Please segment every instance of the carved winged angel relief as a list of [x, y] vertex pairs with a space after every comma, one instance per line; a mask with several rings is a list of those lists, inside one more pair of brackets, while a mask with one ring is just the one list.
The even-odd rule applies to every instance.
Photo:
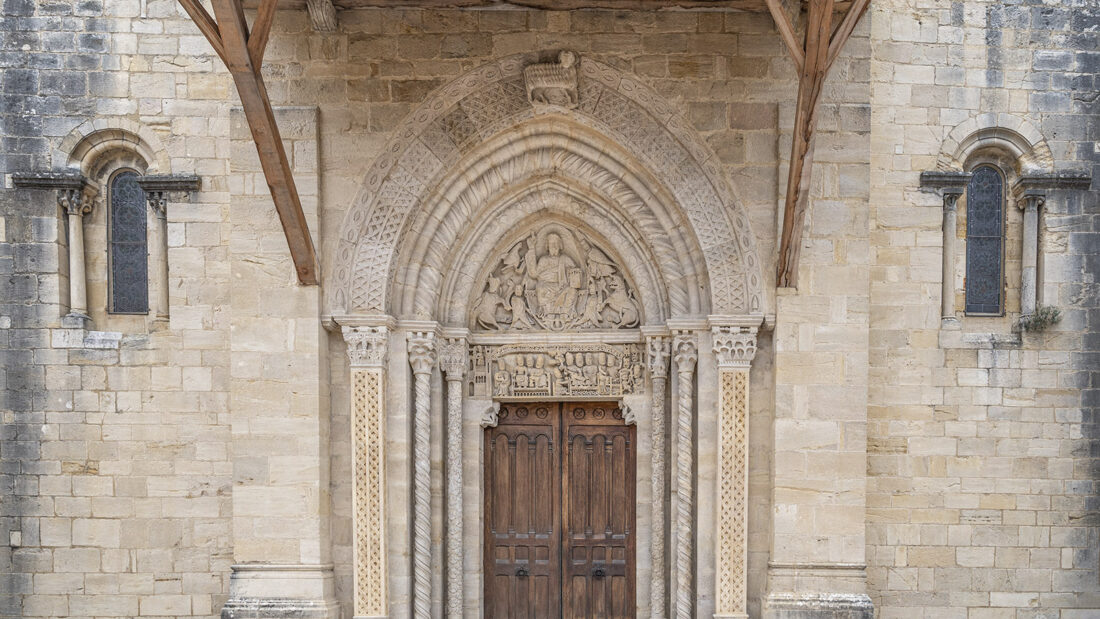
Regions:
[[542, 330], [559, 331], [583, 329], [620, 329], [637, 327], [641, 323], [640, 305], [622, 270], [605, 252], [583, 236], [559, 224], [548, 224], [528, 235], [508, 248], [490, 272], [483, 290], [473, 309], [472, 328], [486, 330]]

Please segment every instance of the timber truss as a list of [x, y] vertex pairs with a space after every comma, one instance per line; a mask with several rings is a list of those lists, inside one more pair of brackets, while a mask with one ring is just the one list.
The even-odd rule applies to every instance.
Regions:
[[[178, 0], [226, 66], [233, 77], [288, 244], [300, 284], [311, 285], [319, 283], [316, 256], [289, 164], [260, 71], [264, 53], [279, 0], [259, 0], [256, 17], [250, 30], [247, 24], [241, 0], [211, 0], [214, 16], [207, 12], [199, 0]], [[800, 247], [808, 204], [818, 104], [828, 72], [869, 5], [871, 0], [807, 0], [793, 3], [788, 0], [764, 0], [799, 74], [797, 101], [782, 231], [777, 264], [777, 287], [796, 287]], [[306, 0], [315, 30], [335, 30], [335, 12], [331, 0]], [[791, 5], [796, 18], [803, 5], [806, 12], [805, 28], [801, 38], [784, 5]], [[576, 1], [541, 7], [563, 9], [579, 6]], [[660, 5], [677, 6], [685, 3], [650, 1], [648, 9]], [[847, 5], [843, 17], [834, 23], [834, 13]], [[628, 2], [620, 8], [632, 8]], [[402, 6], [418, 3], [405, 1]]]

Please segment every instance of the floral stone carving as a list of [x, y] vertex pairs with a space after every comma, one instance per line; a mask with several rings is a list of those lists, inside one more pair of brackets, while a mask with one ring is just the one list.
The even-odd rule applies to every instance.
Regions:
[[487, 330], [548, 330], [555, 331], [596, 328], [635, 328], [641, 323], [641, 306], [621, 267], [610, 258], [608, 253], [581, 235], [559, 224], [547, 224], [511, 246], [498, 260], [489, 275], [481, 296], [474, 305], [471, 328]]
[[636, 344], [542, 344], [478, 345], [470, 348], [470, 376], [471, 390], [474, 397], [578, 397], [601, 396], [613, 397], [643, 392], [645, 362], [642, 347]]

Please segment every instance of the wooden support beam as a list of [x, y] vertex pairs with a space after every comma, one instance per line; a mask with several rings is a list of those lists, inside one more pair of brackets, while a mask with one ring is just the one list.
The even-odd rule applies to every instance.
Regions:
[[263, 0], [257, 9], [257, 15], [248, 37], [247, 46], [252, 65], [258, 70], [262, 65], [263, 56], [267, 45], [277, 6], [278, 0]]
[[258, 152], [261, 165], [290, 250], [299, 282], [305, 286], [319, 283], [316, 254], [272, 108], [260, 71], [260, 65], [273, 18], [276, 1], [266, 0], [260, 6], [255, 26], [256, 38], [251, 42], [241, 0], [212, 0], [216, 23], [195, 0], [179, 0], [223, 59], [233, 78]]
[[[833, 31], [833, 0], [810, 0], [803, 49], [803, 63], [800, 69], [798, 91], [792, 140], [792, 150], [784, 208], [783, 224], [777, 264], [777, 287], [797, 287], [798, 264], [811, 181], [818, 105], [829, 68], [865, 11], [869, 0], [855, 0], [850, 6], [839, 26]], [[767, 0], [770, 8], [775, 0]], [[780, 22], [773, 9], [773, 18]]]
[[790, 55], [796, 66], [796, 70], [801, 73], [804, 63], [804, 51], [795, 34], [794, 28], [787, 14], [779, 0], [766, 0], [768, 9], [772, 16], [778, 31], [782, 40], [786, 46]]
[[206, 38], [221, 59], [223, 63], [227, 64], [228, 62], [221, 39], [220, 31], [218, 25], [205, 9], [199, 2], [199, 0], [179, 0], [181, 5], [191, 18], [200, 31]]

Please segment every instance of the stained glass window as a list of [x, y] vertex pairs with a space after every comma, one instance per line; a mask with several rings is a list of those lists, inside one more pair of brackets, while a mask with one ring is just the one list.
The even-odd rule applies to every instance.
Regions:
[[148, 265], [146, 201], [143, 190], [137, 185], [138, 173], [126, 170], [115, 174], [110, 183], [109, 235], [110, 282], [110, 312], [143, 314], [148, 312]]
[[1004, 181], [1000, 171], [991, 166], [980, 166], [973, 170], [966, 192], [966, 314], [1003, 315], [1004, 209]]

